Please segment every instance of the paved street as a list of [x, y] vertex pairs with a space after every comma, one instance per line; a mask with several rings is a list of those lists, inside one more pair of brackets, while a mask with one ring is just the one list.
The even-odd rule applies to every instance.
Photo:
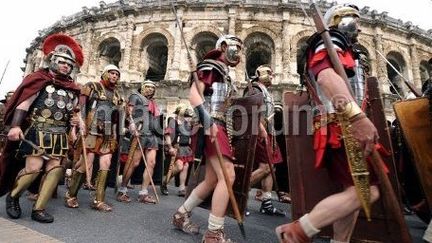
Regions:
[[[59, 189], [59, 198], [52, 200], [47, 210], [55, 216], [55, 222], [51, 224], [41, 224], [30, 220], [31, 204], [23, 195], [21, 202], [23, 214], [22, 219], [9, 221], [4, 209], [4, 197], [0, 199], [0, 216], [6, 219], [0, 218], [0, 242], [55, 242], [53, 238], [65, 242], [156, 242], [199, 242], [207, 224], [208, 211], [200, 208], [193, 211], [193, 220], [202, 226], [201, 234], [196, 236], [187, 235], [174, 229], [170, 223], [172, 214], [181, 203], [183, 198], [177, 197], [175, 188], [170, 187], [170, 196], [161, 196], [161, 205], [145, 205], [134, 201], [129, 204], [121, 204], [114, 200], [113, 190], [108, 188], [106, 200], [114, 206], [114, 211], [110, 213], [101, 213], [90, 209], [88, 205], [90, 201], [88, 191], [81, 190], [79, 196], [81, 207], [77, 209], [71, 209], [63, 207], [64, 186]], [[235, 220], [228, 218], [225, 226], [227, 234], [235, 241], [256, 243], [271, 242], [278, 242], [273, 230], [277, 225], [290, 221], [290, 217], [272, 217], [258, 214], [259, 203], [254, 200], [250, 200], [250, 207], [251, 215], [246, 218], [245, 227], [247, 239], [242, 239]], [[414, 236], [414, 242], [421, 242], [421, 236], [427, 226], [415, 218], [410, 216], [408, 222], [411, 228], [411, 232]], [[13, 238], [10, 230], [6, 226], [22, 230], [16, 233], [19, 237]], [[288, 211], [288, 204], [274, 203]], [[135, 199], [137, 195], [137, 189], [130, 195]], [[329, 242], [326, 240], [317, 240], [313, 242]], [[23, 229], [20, 225], [28, 227]], [[30, 241], [28, 235], [32, 236]]]

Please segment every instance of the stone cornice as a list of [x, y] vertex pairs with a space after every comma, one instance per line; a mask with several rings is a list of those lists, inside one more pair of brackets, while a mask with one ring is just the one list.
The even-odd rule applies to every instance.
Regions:
[[[29, 53], [35, 50], [46, 36], [53, 33], [59, 32], [78, 25], [83, 22], [95, 22], [107, 20], [113, 20], [131, 15], [137, 16], [144, 13], [154, 10], [161, 10], [170, 11], [171, 5], [170, 4], [172, 0], [121, 0], [113, 3], [107, 4], [102, 0], [98, 7], [90, 7], [92, 8], [83, 7], [81, 11], [70, 16], [63, 17], [51, 26], [38, 32], [39, 36], [35, 38], [26, 50]], [[263, 11], [284, 11], [288, 10], [301, 15], [303, 14], [302, 10], [297, 0], [176, 0], [175, 5], [187, 8], [208, 8], [212, 7], [229, 8], [235, 6], [246, 9], [255, 9]], [[414, 25], [409, 21], [405, 22], [401, 20], [390, 17], [387, 12], [379, 13], [375, 10], [370, 11], [370, 7], [365, 7], [361, 9], [362, 17], [362, 22], [372, 27], [379, 26], [384, 29], [388, 29], [405, 35], [409, 38], [415, 38], [423, 42], [428, 45], [432, 45], [432, 29], [426, 31]], [[319, 0], [317, 2], [320, 8], [325, 11], [336, 3]], [[308, 9], [308, 1], [303, 1], [304, 8]]]

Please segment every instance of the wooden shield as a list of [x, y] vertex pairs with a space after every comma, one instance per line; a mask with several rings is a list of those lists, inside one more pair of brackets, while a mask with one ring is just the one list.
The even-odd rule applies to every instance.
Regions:
[[423, 187], [423, 189], [429, 209], [432, 213], [432, 132], [431, 117], [428, 98], [418, 98], [416, 99], [407, 100], [396, 102], [394, 105], [394, 109], [405, 139], [407, 143], [415, 162], [415, 166], [421, 183]]
[[[234, 161], [235, 173], [236, 177], [233, 186], [233, 190], [239, 209], [241, 216], [244, 217], [244, 214], [247, 204], [248, 195], [250, 187], [250, 178], [253, 168], [253, 163], [255, 154], [255, 150], [258, 132], [259, 120], [260, 120], [259, 107], [262, 105], [263, 99], [262, 93], [258, 93], [250, 96], [234, 99], [232, 105], [234, 108], [231, 113], [233, 117], [233, 131], [234, 129], [232, 144], [236, 160]], [[195, 164], [194, 166], [199, 166], [194, 168], [188, 186], [188, 191], [187, 195], [205, 178], [205, 165], [203, 161], [199, 165]], [[210, 196], [199, 206], [206, 208], [210, 208], [211, 196]], [[228, 214], [229, 216], [234, 217], [230, 206], [229, 205]]]
[[[287, 154], [289, 166], [289, 177], [291, 189], [292, 203], [292, 213], [293, 219], [297, 219], [306, 213], [310, 212], [319, 201], [341, 189], [334, 185], [327, 174], [326, 170], [315, 170], [314, 163], [315, 158], [313, 148], [312, 125], [312, 112], [310, 106], [308, 106], [309, 100], [307, 93], [296, 93], [288, 92], [284, 94], [286, 134]], [[381, 199], [372, 206], [372, 221], [368, 222], [363, 212], [360, 215], [353, 234], [352, 241], [366, 241], [397, 242], [400, 237], [400, 232], [391, 215], [386, 213], [385, 206]], [[390, 141], [383, 110], [382, 102], [380, 98], [377, 83], [373, 84], [377, 79], [370, 79], [368, 83], [370, 105], [367, 112], [373, 122], [379, 131], [381, 144], [391, 151]], [[389, 157], [384, 159], [390, 171], [392, 184], [398, 196], [398, 189], [394, 163], [392, 157]], [[326, 238], [332, 238], [332, 232], [331, 227], [327, 227], [319, 235]]]

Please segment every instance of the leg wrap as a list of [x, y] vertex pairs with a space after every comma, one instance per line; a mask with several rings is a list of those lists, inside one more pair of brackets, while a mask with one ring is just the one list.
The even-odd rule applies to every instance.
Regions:
[[79, 189], [80, 189], [84, 181], [84, 176], [85, 174], [77, 170], [72, 171], [71, 180], [69, 187], [68, 194], [71, 197], [76, 197]]
[[96, 196], [95, 200], [99, 202], [104, 202], [105, 194], [105, 186], [109, 170], [99, 170], [97, 175], [96, 184]]
[[10, 194], [12, 198], [16, 198], [20, 197], [23, 192], [28, 188], [37, 177], [41, 171], [26, 173], [24, 168], [18, 174], [17, 178], [16, 178], [14, 186]]
[[39, 196], [33, 208], [35, 210], [40, 210], [45, 209], [47, 203], [51, 197], [58, 184], [59, 181], [62, 177], [64, 173], [64, 168], [61, 166], [56, 166], [46, 172], [45, 179], [43, 183], [39, 192]]

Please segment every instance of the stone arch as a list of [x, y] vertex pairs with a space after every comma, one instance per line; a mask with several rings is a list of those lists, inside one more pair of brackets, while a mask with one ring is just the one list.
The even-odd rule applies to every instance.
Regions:
[[143, 65], [141, 66], [139, 71], [143, 71], [145, 78], [154, 81], [159, 81], [165, 79], [166, 72], [167, 68], [168, 54], [168, 41], [166, 37], [162, 34], [158, 33], [151, 33], [144, 38], [141, 43], [140, 47], [141, 53], [141, 57], [140, 61]]
[[97, 51], [93, 57], [93, 62], [91, 62], [95, 64], [95, 69], [98, 74], [103, 70], [105, 66], [109, 64], [113, 64], [119, 66], [122, 59], [122, 51], [124, 48], [121, 43], [123, 43], [119, 40], [119, 36], [113, 33], [108, 33], [103, 35], [96, 40], [94, 44], [92, 49]]
[[196, 26], [186, 33], [185, 34], [185, 38], [188, 43], [191, 43], [195, 37], [199, 34], [203, 32], [205, 32], [213, 34], [218, 37], [218, 38], [224, 34], [219, 28], [213, 25], [199, 25], [197, 26]]
[[138, 62], [133, 61], [131, 66], [133, 70], [134, 69], [145, 74], [146, 69], [144, 64], [142, 62], [144, 53], [142, 48], [142, 44], [145, 39], [150, 35], [157, 33], [165, 37], [167, 44], [168, 52], [167, 59], [167, 63], [171, 63], [173, 58], [174, 42], [174, 38], [172, 34], [164, 28], [160, 27], [152, 27], [154, 26], [149, 27], [145, 26], [143, 31], [134, 39], [133, 43], [136, 43], [131, 51], [131, 57]]
[[257, 67], [263, 64], [269, 64], [274, 70], [275, 64], [275, 44], [273, 40], [270, 36], [265, 33], [261, 32], [253, 32], [247, 36], [244, 40], [244, 46], [246, 61], [246, 71], [249, 77], [255, 76], [255, 71]]
[[271, 30], [267, 28], [259, 26], [255, 26], [242, 31], [242, 32], [239, 36], [239, 38], [243, 40], [245, 42], [247, 37], [254, 33], [262, 33], [266, 35], [273, 41], [275, 50], [278, 50], [282, 48], [282, 41], [280, 35], [277, 34]]
[[293, 52], [296, 53], [295, 59], [296, 61], [296, 74], [297, 72], [300, 76], [301, 79], [304, 72], [304, 70], [306, 63], [306, 50], [308, 46], [307, 42], [305, 41], [310, 37], [306, 36], [302, 37], [304, 38], [299, 39], [296, 43], [296, 47]]
[[198, 33], [192, 38], [191, 45], [191, 50], [195, 51], [195, 55], [197, 62], [198, 62], [202, 61], [205, 54], [209, 51], [213, 49], [214, 49], [216, 43], [218, 39], [218, 37], [215, 33], [206, 31], [203, 31]]
[[[403, 80], [397, 73], [390, 65], [391, 64], [386, 64], [387, 70], [387, 76], [388, 78], [392, 83], [394, 87], [390, 87], [390, 91], [395, 94], [398, 93], [403, 96], [404, 96], [406, 91], [405, 89], [405, 85], [403, 84]], [[395, 51], [391, 51], [386, 54], [386, 57], [396, 70], [402, 74], [406, 73], [407, 71], [407, 63], [403, 56], [400, 52]]]
[[172, 47], [174, 46], [174, 38], [172, 34], [170, 32], [163, 28], [159, 27], [151, 27], [147, 28], [146, 26], [145, 30], [140, 33], [136, 38], [136, 43], [138, 43], [142, 44], [145, 38], [147, 38], [147, 36], [152, 34], [154, 33], [158, 33], [162, 35], [166, 38], [167, 42], [167, 46], [171, 48]]
[[291, 45], [290, 61], [291, 60], [296, 60], [296, 59], [298, 55], [297, 51], [298, 51], [297, 47], [304, 45], [306, 45], [302, 42], [306, 42], [306, 41], [310, 36], [314, 34], [314, 31], [310, 30], [302, 30], [293, 36], [290, 41]]
[[420, 71], [420, 79], [422, 83], [426, 80], [428, 79], [432, 79], [432, 62], [428, 62], [427, 60], [422, 60], [420, 63], [419, 67]]

